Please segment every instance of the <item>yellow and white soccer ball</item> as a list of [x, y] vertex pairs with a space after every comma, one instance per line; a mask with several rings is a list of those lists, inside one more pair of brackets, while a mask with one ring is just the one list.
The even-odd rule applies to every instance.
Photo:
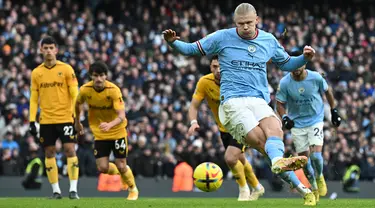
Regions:
[[223, 173], [221, 169], [217, 164], [210, 162], [204, 162], [199, 165], [195, 168], [193, 176], [194, 180], [194, 183], [196, 187], [205, 192], [211, 192], [215, 191], [221, 187], [223, 180]]

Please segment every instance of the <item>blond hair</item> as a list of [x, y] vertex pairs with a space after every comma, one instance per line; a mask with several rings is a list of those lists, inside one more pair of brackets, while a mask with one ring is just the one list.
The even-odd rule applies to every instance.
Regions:
[[236, 8], [234, 12], [234, 18], [235, 20], [236, 16], [240, 16], [245, 15], [249, 13], [253, 13], [257, 14], [256, 10], [253, 5], [252, 5], [248, 3], [243, 3], [239, 4]]

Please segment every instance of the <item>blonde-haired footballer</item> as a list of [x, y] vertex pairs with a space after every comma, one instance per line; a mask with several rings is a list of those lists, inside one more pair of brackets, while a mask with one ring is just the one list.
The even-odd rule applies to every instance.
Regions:
[[[120, 89], [116, 85], [111, 82], [106, 80], [108, 71], [107, 65], [100, 61], [98, 61], [90, 65], [89, 72], [92, 80], [81, 87], [80, 90], [75, 107], [76, 116], [75, 128], [80, 135], [84, 134], [82, 124], [80, 123], [79, 116], [83, 110], [83, 105], [86, 101], [89, 107], [88, 118], [90, 128], [95, 138], [95, 146], [94, 153], [98, 170], [102, 173], [113, 175], [120, 174], [123, 184], [127, 184], [129, 188], [128, 200], [137, 200], [139, 192], [136, 186], [132, 171], [128, 165], [127, 167], [126, 159], [128, 151], [126, 125], [127, 127], [127, 120], [125, 116], [125, 107]], [[109, 156], [112, 150], [115, 157], [115, 164], [109, 162]]]
[[39, 106], [41, 110], [39, 122], [40, 128], [39, 140], [45, 151], [45, 164], [47, 176], [53, 190], [53, 194], [51, 199], [61, 199], [62, 197], [58, 181], [58, 170], [55, 157], [56, 151], [55, 144], [58, 137], [63, 144], [64, 153], [67, 158], [67, 169], [70, 182], [69, 199], [79, 199], [77, 192], [77, 186], [79, 174], [79, 168], [78, 159], [76, 156], [75, 148], [76, 138], [73, 125], [74, 109], [74, 105], [78, 92], [78, 83], [73, 69], [69, 64], [56, 60], [57, 48], [57, 43], [52, 37], [47, 36], [42, 39], [40, 51], [43, 55], [44, 61], [31, 72], [31, 81], [30, 113], [29, 118], [30, 124], [29, 131], [35, 138], [37, 135], [37, 129], [35, 124], [37, 111]]
[[[210, 65], [211, 73], [200, 78], [197, 84], [189, 109], [189, 118], [191, 122], [191, 125], [188, 132], [189, 136], [193, 134], [195, 130], [199, 128], [197, 117], [198, 109], [202, 101], [206, 99], [209, 107], [219, 128], [222, 141], [226, 150], [224, 158], [227, 164], [231, 170], [239, 186], [239, 194], [238, 201], [250, 201], [257, 200], [265, 191], [263, 186], [259, 182], [253, 171], [250, 163], [245, 159], [244, 152], [245, 146], [237, 142], [228, 132], [221, 123], [219, 119], [218, 112], [220, 101], [220, 66], [216, 55], [212, 57]], [[254, 191], [251, 194], [247, 181], [248, 181]]]

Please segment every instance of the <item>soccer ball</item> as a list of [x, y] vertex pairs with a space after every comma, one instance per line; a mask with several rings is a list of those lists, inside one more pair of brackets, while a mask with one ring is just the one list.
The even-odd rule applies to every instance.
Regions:
[[223, 173], [221, 169], [217, 164], [209, 162], [204, 162], [197, 166], [194, 171], [193, 177], [195, 186], [201, 190], [205, 192], [211, 192], [215, 191], [221, 187], [223, 180]]

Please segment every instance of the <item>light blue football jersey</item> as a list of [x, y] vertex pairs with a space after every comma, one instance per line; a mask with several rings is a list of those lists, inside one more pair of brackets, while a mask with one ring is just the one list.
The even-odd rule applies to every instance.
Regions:
[[324, 117], [324, 105], [323, 101], [322, 94], [328, 90], [328, 85], [326, 81], [318, 72], [307, 70], [307, 75], [305, 79], [301, 81], [295, 81], [292, 77], [291, 73], [289, 73], [282, 78], [280, 82], [279, 87], [276, 94], [276, 99], [280, 102], [285, 103], [288, 116], [294, 121], [296, 128], [308, 127], [323, 121]]
[[188, 44], [181, 41], [175, 41], [170, 45], [184, 55], [202, 55], [217, 54], [219, 58], [219, 62], [221, 71], [220, 94], [222, 103], [231, 98], [240, 97], [255, 97], [264, 99], [267, 103], [270, 102], [270, 96], [268, 88], [267, 71], [267, 63], [270, 59], [283, 70], [292, 71], [307, 63], [303, 55], [291, 58], [273, 35], [257, 28], [255, 37], [251, 39], [245, 39], [239, 36], [236, 28], [231, 28], [217, 31], [194, 43]]

